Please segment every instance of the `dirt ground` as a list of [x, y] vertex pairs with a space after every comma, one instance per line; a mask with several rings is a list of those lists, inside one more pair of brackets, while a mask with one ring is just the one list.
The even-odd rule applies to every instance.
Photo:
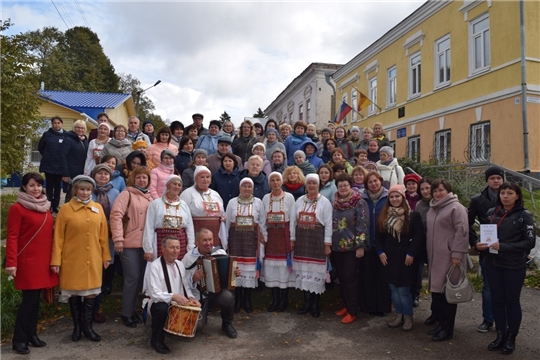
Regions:
[[[300, 293], [294, 295], [288, 310], [284, 313], [267, 313], [265, 301], [269, 291], [254, 294], [255, 311], [251, 314], [241, 313], [235, 315], [234, 325], [238, 332], [238, 339], [230, 339], [220, 330], [221, 321], [218, 313], [210, 313], [208, 325], [193, 338], [183, 338], [167, 334], [165, 342], [172, 349], [169, 355], [158, 354], [150, 346], [150, 324], [129, 329], [122, 323], [118, 314], [108, 314], [106, 324], [94, 324], [94, 330], [103, 337], [100, 343], [93, 343], [83, 337], [79, 342], [71, 342], [72, 323], [70, 318], [64, 318], [49, 324], [38, 336], [49, 344], [43, 348], [32, 348], [29, 356], [16, 355], [11, 349], [11, 342], [1, 347], [1, 359], [176, 359], [357, 359], [417, 359], [421, 358], [452, 359], [492, 359], [503, 356], [499, 353], [487, 351], [487, 345], [496, 337], [495, 330], [483, 335], [475, 330], [482, 321], [481, 310], [481, 295], [475, 292], [474, 301], [459, 305], [453, 340], [441, 343], [433, 343], [427, 333], [431, 328], [422, 323], [429, 315], [430, 296], [421, 296], [420, 307], [415, 309], [414, 331], [406, 333], [398, 329], [390, 329], [385, 325], [392, 317], [388, 315], [381, 318], [361, 314], [354, 323], [343, 326], [333, 312], [340, 306], [336, 300], [336, 289], [323, 295], [323, 306], [321, 318], [315, 319], [308, 315], [300, 316], [295, 313], [300, 304]], [[538, 359], [540, 351], [540, 290], [523, 288], [522, 295], [523, 319], [514, 354], [514, 359]]]

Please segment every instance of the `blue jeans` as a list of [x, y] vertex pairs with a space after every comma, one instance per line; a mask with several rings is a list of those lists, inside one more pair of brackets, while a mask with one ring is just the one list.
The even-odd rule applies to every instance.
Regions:
[[483, 320], [487, 322], [493, 323], [494, 321], [493, 313], [492, 308], [492, 302], [487, 273], [486, 264], [485, 258], [481, 257], [479, 262], [481, 269], [483, 279], [482, 298], [482, 306]]
[[398, 314], [409, 315], [413, 315], [413, 299], [410, 290], [410, 286], [397, 287], [392, 284], [388, 284], [391, 292], [391, 296], [394, 303], [395, 312]]

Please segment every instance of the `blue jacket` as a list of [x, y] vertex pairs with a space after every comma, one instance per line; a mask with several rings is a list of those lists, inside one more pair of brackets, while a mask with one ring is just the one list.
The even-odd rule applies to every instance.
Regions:
[[322, 187], [319, 191], [320, 194], [324, 196], [333, 204], [334, 200], [335, 192], [336, 194], [337, 190], [335, 183], [335, 180], [331, 180]]
[[175, 167], [179, 174], [181, 175], [185, 169], [189, 168], [189, 164], [193, 159], [193, 153], [190, 153], [184, 150], [179, 150], [179, 151], [175, 158]]
[[197, 149], [203, 149], [207, 151], [208, 156], [217, 153], [218, 141], [218, 140], [222, 135], [221, 131], [218, 134], [214, 135], [207, 134], [205, 135], [201, 135], [199, 138], [195, 147]]
[[[318, 147], [315, 142], [309, 141], [303, 144], [302, 149], [306, 155], [306, 160], [310, 162], [315, 168], [317, 170], [320, 166], [324, 164], [323, 160], [318, 156], [317, 157], [318, 151]], [[305, 149], [308, 144], [313, 145], [315, 148], [315, 153], [312, 155], [307, 155]]]
[[388, 190], [384, 188], [382, 194], [379, 200], [376, 205], [373, 202], [369, 197], [367, 190], [362, 194], [362, 198], [365, 200], [368, 205], [370, 213], [370, 221], [369, 234], [370, 244], [373, 249], [375, 246], [375, 237], [377, 220], [379, 215], [387, 201]]
[[[288, 166], [294, 165], [295, 161], [294, 160], [294, 153], [298, 150], [302, 150], [303, 145], [307, 142], [312, 142], [305, 134], [303, 139], [299, 139], [296, 135], [292, 134], [285, 140], [284, 145], [286, 149], [287, 161]], [[302, 141], [296, 144], [293, 142], [301, 140], [299, 141]]]
[[124, 179], [121, 175], [120, 177], [120, 171], [116, 170], [114, 171], [113, 172], [112, 180], [113, 188], [117, 190], [119, 191], [117, 192], [121, 192], [126, 188], [126, 184]]
[[220, 167], [217, 172], [212, 175], [212, 182], [210, 188], [218, 192], [223, 200], [224, 210], [226, 210], [228, 202], [233, 198], [239, 196], [240, 169], [238, 167], [233, 170], [230, 174], [225, 171], [223, 167]]
[[85, 135], [84, 140], [80, 140], [77, 134], [73, 131], [69, 131], [66, 135], [64, 142], [63, 150], [65, 159], [69, 173], [64, 175], [73, 178], [84, 173], [84, 168], [87, 155], [88, 147], [88, 141]]
[[[47, 174], [58, 175], [68, 175], [69, 171], [67, 164], [64, 160], [64, 155], [63, 150], [66, 131], [58, 132], [51, 128], [43, 134], [38, 145], [38, 149], [42, 157], [40, 164], [39, 171]], [[83, 168], [84, 166], [84, 160], [83, 162]], [[58, 160], [62, 159], [62, 161]]]
[[261, 171], [258, 176], [254, 178], [249, 175], [248, 169], [243, 169], [239, 174], [239, 178], [240, 180], [248, 176], [254, 183], [254, 188], [253, 195], [258, 198], [262, 200], [264, 196], [270, 192], [270, 187], [265, 173]]

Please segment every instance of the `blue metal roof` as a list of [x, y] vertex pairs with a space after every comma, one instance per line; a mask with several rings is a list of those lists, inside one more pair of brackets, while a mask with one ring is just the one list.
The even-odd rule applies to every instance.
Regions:
[[85, 108], [92, 108], [103, 109], [102, 111], [107, 108], [116, 108], [125, 102], [129, 98], [131, 97], [131, 94], [119, 93], [86, 92], [85, 92], [43, 90], [39, 92], [42, 99], [53, 102], [66, 107], [78, 110]]

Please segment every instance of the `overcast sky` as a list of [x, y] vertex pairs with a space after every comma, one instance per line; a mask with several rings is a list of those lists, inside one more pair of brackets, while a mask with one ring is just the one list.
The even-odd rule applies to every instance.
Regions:
[[74, 26], [89, 26], [99, 37], [105, 53], [110, 59], [117, 73], [127, 73], [137, 77], [145, 89], [161, 79], [161, 84], [145, 93], [156, 105], [156, 113], [169, 120], [180, 120], [188, 124], [194, 111], [205, 114], [205, 123], [220, 116], [225, 110], [238, 125], [245, 116], [252, 116], [259, 106], [264, 110], [295, 77], [313, 62], [344, 64], [421, 6], [424, 1], [403, 1], [308, 2], [266, 1], [207, 2], [99, 1], [52, 0], [22, 1], [2, 0], [2, 19], [10, 18], [15, 25], [9, 33], [20, 33], [53, 25], [62, 31]]

